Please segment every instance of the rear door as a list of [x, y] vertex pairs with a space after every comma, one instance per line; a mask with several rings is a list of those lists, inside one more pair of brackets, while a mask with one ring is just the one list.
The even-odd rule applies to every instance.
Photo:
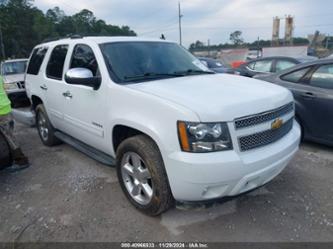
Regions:
[[64, 65], [66, 58], [68, 50], [68, 44], [62, 44], [60, 45], [56, 45], [52, 50], [47, 64], [46, 69], [44, 76], [43, 82], [40, 82], [40, 88], [45, 92], [46, 96], [46, 102], [44, 102], [46, 109], [48, 115], [50, 119], [53, 126], [58, 129], [62, 130], [64, 127], [64, 100], [62, 95], [65, 84], [63, 80], [64, 76]]

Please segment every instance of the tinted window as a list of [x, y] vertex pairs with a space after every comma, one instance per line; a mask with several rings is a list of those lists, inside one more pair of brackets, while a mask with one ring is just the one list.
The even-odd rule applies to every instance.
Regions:
[[27, 74], [38, 75], [41, 65], [43, 61], [48, 48], [44, 47], [40, 47], [33, 50], [29, 63], [27, 71]]
[[285, 75], [281, 77], [281, 79], [287, 81], [296, 83], [299, 82], [302, 77], [308, 72], [309, 68], [305, 68], [298, 70], [291, 73]]
[[247, 67], [250, 69], [254, 70], [255, 62], [252, 62], [248, 64]]
[[209, 67], [208, 62], [204, 60], [199, 60], [207, 67]]
[[270, 72], [272, 63], [272, 60], [264, 60], [260, 61], [256, 61], [254, 66], [254, 70], [258, 72]]
[[285, 60], [278, 60], [276, 64], [276, 72], [280, 72], [281, 71], [292, 67], [296, 65], [296, 63], [291, 61]]
[[3, 63], [2, 68], [2, 73], [3, 75], [7, 75], [24, 74], [25, 73], [26, 67], [27, 62], [25, 61], [16, 61], [12, 62], [7, 62]]
[[62, 79], [63, 71], [64, 64], [67, 53], [68, 47], [68, 45], [57, 45], [53, 50], [51, 55], [47, 66], [46, 73], [47, 77], [56, 79], [60, 80]]
[[94, 54], [92, 50], [89, 46], [81, 44], [75, 46], [73, 54], [71, 63], [70, 68], [78, 68], [78, 67], [82, 68], [86, 68], [92, 71], [92, 72], [95, 77], [98, 73], [98, 65]]
[[324, 65], [318, 68], [313, 74], [310, 81], [310, 84], [317, 87], [329, 89], [333, 89], [333, 64], [328, 64], [330, 65]]
[[215, 60], [212, 61], [208, 63], [210, 68], [220, 68], [224, 67], [223, 63], [219, 61]]

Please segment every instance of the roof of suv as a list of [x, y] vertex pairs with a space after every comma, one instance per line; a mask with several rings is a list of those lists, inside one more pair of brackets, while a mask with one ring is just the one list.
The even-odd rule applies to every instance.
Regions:
[[78, 43], [78, 41], [91, 41], [95, 43], [100, 44], [111, 42], [119, 42], [138, 41], [158, 42], [173, 42], [159, 39], [145, 38], [141, 37], [117, 36], [86, 36], [88, 37], [76, 38], [66, 38], [48, 42], [42, 43], [37, 46], [44, 45], [50, 45], [63, 44], [64, 42], [71, 43]]

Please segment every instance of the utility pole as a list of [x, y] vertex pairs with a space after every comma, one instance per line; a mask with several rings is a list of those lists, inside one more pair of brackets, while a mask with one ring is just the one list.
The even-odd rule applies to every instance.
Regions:
[[261, 57], [260, 56], [260, 38], [258, 35], [257, 42], [257, 58]]
[[1, 56], [4, 60], [6, 58], [4, 45], [3, 41], [3, 37], [2, 33], [1, 24], [0, 25], [0, 44], [1, 52]]
[[181, 20], [183, 16], [181, 13], [180, 1], [178, 4], [178, 9], [179, 25], [179, 42], [181, 46], [182, 44], [182, 31], [181, 24]]
[[210, 39], [208, 39], [207, 42], [208, 53], [208, 57], [210, 57]]

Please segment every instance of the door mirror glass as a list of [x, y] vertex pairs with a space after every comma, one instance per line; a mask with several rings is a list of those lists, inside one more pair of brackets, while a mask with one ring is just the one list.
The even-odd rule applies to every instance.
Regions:
[[94, 77], [92, 71], [86, 68], [73, 68], [68, 70], [65, 76], [65, 80], [68, 84], [83, 85], [93, 87], [94, 90], [97, 90], [99, 87], [101, 83], [101, 78], [99, 77]]

